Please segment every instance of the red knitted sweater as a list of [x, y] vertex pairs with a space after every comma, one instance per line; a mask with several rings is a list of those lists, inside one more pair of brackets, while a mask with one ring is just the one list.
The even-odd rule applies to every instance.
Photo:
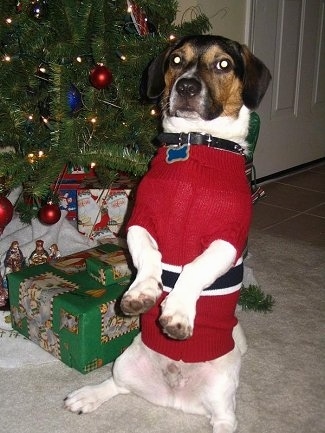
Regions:
[[[166, 163], [166, 148], [160, 148], [151, 165], [150, 169], [139, 185], [135, 205], [128, 226], [137, 225], [144, 227], [157, 242], [164, 263], [179, 266], [183, 266], [196, 258], [215, 240], [222, 239], [232, 244], [237, 250], [237, 261], [241, 256], [246, 244], [251, 216], [252, 201], [249, 187], [245, 174], [245, 160], [241, 155], [204, 146], [191, 146], [189, 160], [170, 163]], [[193, 336], [187, 340], [181, 341], [173, 340], [162, 333], [157, 320], [161, 312], [159, 306], [162, 299], [167, 295], [165, 291], [159, 303], [147, 313], [142, 315], [142, 340], [148, 347], [173, 359], [188, 362], [199, 362], [214, 359], [223, 355], [233, 349], [232, 329], [237, 322], [234, 313], [239, 294], [240, 283], [237, 289], [226, 295], [220, 295], [216, 289], [215, 296], [201, 296], [197, 303], [197, 311]]]

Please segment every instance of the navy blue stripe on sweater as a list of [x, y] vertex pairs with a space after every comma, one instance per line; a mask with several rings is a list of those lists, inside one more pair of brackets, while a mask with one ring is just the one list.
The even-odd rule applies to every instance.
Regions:
[[[242, 283], [243, 277], [243, 269], [244, 271], [243, 263], [241, 263], [236, 266], [232, 268], [226, 273], [220, 277], [210, 286], [203, 291], [218, 290], [236, 286]], [[179, 273], [174, 272], [163, 269], [162, 276], [162, 283], [164, 287], [173, 288], [175, 285], [179, 276]]]

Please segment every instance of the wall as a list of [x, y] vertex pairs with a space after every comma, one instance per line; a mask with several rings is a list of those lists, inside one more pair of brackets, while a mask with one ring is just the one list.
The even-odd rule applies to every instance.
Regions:
[[246, 22], [249, 16], [250, 0], [178, 0], [179, 7], [178, 20], [190, 20], [195, 12], [195, 8], [197, 8], [208, 17], [212, 26], [211, 34], [218, 34], [238, 41], [247, 43], [248, 39], [247, 28]]

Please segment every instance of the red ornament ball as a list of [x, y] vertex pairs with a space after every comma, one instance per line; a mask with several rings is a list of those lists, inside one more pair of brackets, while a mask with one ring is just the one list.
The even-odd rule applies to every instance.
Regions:
[[13, 216], [14, 207], [13, 206], [9, 199], [8, 199], [4, 196], [0, 196], [0, 233], [1, 235], [5, 227], [11, 220]]
[[54, 204], [50, 202], [43, 206], [39, 211], [39, 212], [38, 216], [40, 221], [44, 224], [50, 225], [54, 224], [58, 222], [61, 216], [61, 211], [58, 205]]
[[99, 89], [103, 89], [107, 87], [112, 83], [112, 79], [113, 79], [112, 73], [106, 66], [102, 65], [96, 65], [91, 71], [89, 77], [91, 83], [94, 88]]

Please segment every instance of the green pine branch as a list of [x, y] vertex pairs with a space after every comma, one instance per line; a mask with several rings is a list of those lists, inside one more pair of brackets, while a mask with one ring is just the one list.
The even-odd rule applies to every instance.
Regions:
[[270, 295], [263, 292], [260, 287], [254, 285], [250, 285], [247, 287], [242, 287], [238, 304], [242, 307], [243, 310], [252, 310], [256, 312], [265, 312], [263, 313], [271, 312], [275, 302], [274, 298]]

